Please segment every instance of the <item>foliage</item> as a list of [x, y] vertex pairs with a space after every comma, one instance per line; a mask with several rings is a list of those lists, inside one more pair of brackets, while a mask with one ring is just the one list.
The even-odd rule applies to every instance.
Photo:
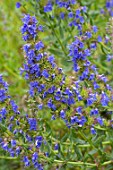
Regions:
[[[2, 26], [1, 33], [5, 28], [8, 32], [4, 34], [4, 41], [1, 41], [1, 46], [7, 49], [1, 51], [1, 70], [4, 76], [10, 76], [9, 83], [16, 82], [8, 89], [8, 84], [4, 80], [2, 75], [0, 75], [0, 131], [1, 137], [0, 141], [1, 149], [1, 159], [5, 159], [14, 160], [14, 166], [22, 162], [19, 168], [23, 167], [42, 170], [43, 169], [90, 169], [113, 169], [112, 139], [113, 131], [113, 121], [112, 117], [113, 107], [113, 92], [112, 88], [113, 84], [112, 78], [113, 40], [112, 30], [113, 26], [112, 13], [113, 4], [112, 0], [103, 3], [99, 2], [97, 7], [96, 1], [77, 1], [73, 0], [63, 1], [58, 0], [54, 1], [38, 0], [22, 0], [15, 3], [16, 7], [15, 11], [20, 18], [22, 13], [22, 25], [18, 19], [17, 29], [14, 24], [11, 28], [6, 26], [12, 21], [8, 20], [9, 13], [4, 13], [5, 5], [2, 6], [1, 15], [5, 17], [6, 25]], [[20, 76], [18, 70], [23, 61], [24, 65], [19, 69], [25, 80]], [[21, 36], [24, 41], [21, 41], [18, 28], [21, 24]], [[16, 58], [15, 55], [19, 56], [18, 52], [25, 57], [22, 59]], [[12, 17], [15, 21], [16, 16], [11, 12]], [[6, 40], [11, 45], [5, 45]], [[24, 46], [20, 49], [21, 43]], [[13, 34], [12, 30], [17, 32]], [[10, 56], [7, 60], [8, 53]], [[15, 102], [12, 98], [16, 100]], [[19, 51], [17, 52], [18, 47]]]

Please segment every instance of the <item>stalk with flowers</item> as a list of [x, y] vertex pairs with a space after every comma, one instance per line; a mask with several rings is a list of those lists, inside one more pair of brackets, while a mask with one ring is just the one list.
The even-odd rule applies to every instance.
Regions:
[[[0, 77], [0, 99], [1, 141], [0, 145], [7, 155], [6, 159], [18, 159], [23, 161], [25, 167], [31, 167], [38, 170], [47, 169], [99, 169], [113, 167], [112, 156], [112, 146], [113, 122], [112, 118], [113, 96], [113, 90], [107, 77], [103, 74], [99, 74], [99, 65], [105, 73], [109, 74], [109, 70], [103, 67], [95, 60], [94, 55], [99, 45], [107, 50], [108, 54], [110, 54], [111, 50], [103, 41], [103, 37], [98, 32], [98, 27], [89, 23], [87, 15], [87, 6], [82, 6], [74, 0], [62, 1], [58, 0], [48, 2], [40, 0], [40, 1], [17, 2], [17, 8], [24, 8], [26, 14], [23, 14], [21, 31], [23, 40], [25, 43], [23, 46], [23, 50], [25, 61], [22, 68], [20, 68], [21, 75], [23, 75], [27, 82], [29, 87], [27, 103], [27, 113], [20, 112], [15, 102], [8, 93], [8, 85], [3, 79], [2, 74]], [[65, 71], [60, 67], [58, 65], [57, 58], [61, 53], [62, 58], [70, 63], [70, 70]], [[27, 13], [27, 5], [31, 5], [31, 9], [33, 10], [33, 15]], [[105, 118], [104, 114], [109, 116], [109, 118]], [[49, 39], [45, 35], [49, 33]], [[46, 39], [50, 43], [46, 44]], [[63, 41], [61, 38], [63, 35]]]

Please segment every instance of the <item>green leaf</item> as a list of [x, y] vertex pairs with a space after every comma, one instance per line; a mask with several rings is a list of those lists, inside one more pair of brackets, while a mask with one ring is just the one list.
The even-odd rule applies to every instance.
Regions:
[[58, 57], [64, 56], [63, 55], [63, 53], [58, 49], [49, 49], [50, 52]]
[[96, 146], [102, 144], [102, 142], [105, 138], [105, 135], [101, 135], [103, 136], [97, 137], [96, 141], [94, 141], [94, 145]]
[[59, 25], [59, 30], [61, 38], [64, 39], [64, 32], [62, 27], [60, 26]]
[[77, 155], [78, 159], [78, 160], [82, 160], [83, 156], [81, 151], [78, 146], [73, 147], [75, 148], [75, 151]]
[[61, 141], [61, 143], [66, 141], [68, 139], [69, 135], [67, 132], [62, 138]]

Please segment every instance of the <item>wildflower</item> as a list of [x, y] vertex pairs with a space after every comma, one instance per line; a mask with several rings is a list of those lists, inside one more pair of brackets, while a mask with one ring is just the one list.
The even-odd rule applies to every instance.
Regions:
[[19, 2], [16, 3], [16, 8], [20, 8], [21, 7], [21, 3]]
[[61, 109], [60, 114], [60, 116], [63, 120], [66, 116], [66, 115], [63, 109], [62, 111]]
[[36, 131], [37, 129], [37, 120], [34, 118], [28, 118], [28, 122], [30, 126], [30, 130], [32, 130]]
[[54, 150], [58, 150], [59, 148], [59, 144], [55, 144], [54, 149]]
[[49, 76], [49, 74], [47, 70], [45, 68], [42, 72], [42, 76], [45, 76], [43, 77], [48, 78]]
[[100, 36], [98, 36], [97, 40], [98, 42], [102, 42], [102, 37]]
[[91, 128], [91, 132], [94, 136], [96, 134], [96, 130], [92, 127]]
[[38, 155], [37, 151], [36, 153], [35, 151], [32, 156], [32, 160], [33, 164], [37, 161]]
[[49, 3], [45, 6], [44, 7], [44, 12], [48, 12], [52, 11], [52, 5], [53, 4]]
[[24, 156], [23, 161], [25, 165], [26, 166], [30, 166], [30, 161], [27, 156]]
[[35, 44], [35, 49], [39, 51], [41, 49], [45, 46], [44, 45], [41, 40], [40, 42], [39, 40], [39, 42]]

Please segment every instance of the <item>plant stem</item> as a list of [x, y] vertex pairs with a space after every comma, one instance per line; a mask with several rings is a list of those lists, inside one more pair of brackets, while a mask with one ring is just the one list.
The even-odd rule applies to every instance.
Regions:
[[106, 51], [107, 49], [110, 53], [110, 48], [107, 47], [104, 43], [100, 42], [100, 43], [105, 49], [106, 47]]
[[90, 163], [85, 162], [87, 163], [83, 162], [70, 162], [72, 161], [67, 162], [59, 160], [54, 160], [55, 163], [62, 163], [74, 165], [80, 166], [83, 165], [95, 167], [98, 165]]
[[3, 67], [11, 74], [15, 77], [19, 79], [22, 79], [19, 75], [15, 73], [8, 67], [6, 67], [8, 66], [4, 64]]
[[18, 158], [16, 157], [9, 157], [5, 156], [7, 157], [3, 156], [0, 156], [0, 159], [4, 159], [11, 160], [16, 160]]
[[56, 37], [65, 55], [67, 58], [67, 52], [66, 52], [64, 47], [61, 41], [60, 40], [60, 39], [57, 34], [48, 16], [46, 15], [50, 24], [54, 34]]
[[94, 126], [95, 129], [106, 131], [106, 129], [104, 128], [102, 128], [98, 126]]
[[102, 163], [102, 167], [103, 166], [113, 163], [112, 159], [111, 161], [109, 161]]

